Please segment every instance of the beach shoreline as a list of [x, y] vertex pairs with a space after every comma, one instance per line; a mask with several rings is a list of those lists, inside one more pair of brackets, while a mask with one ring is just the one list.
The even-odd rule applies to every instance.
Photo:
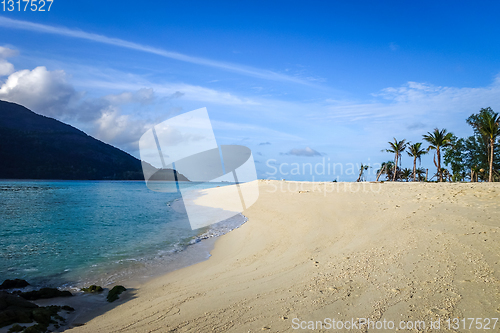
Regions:
[[[97, 283], [105, 289], [98, 293], [89, 293], [81, 291], [80, 287], [86, 287], [91, 284], [86, 284], [79, 286], [66, 284], [61, 286], [53, 285], [32, 285], [19, 289], [12, 289], [22, 292], [37, 290], [43, 287], [50, 287], [70, 291], [74, 297], [61, 297], [33, 300], [36, 305], [43, 307], [50, 306], [71, 306], [75, 311], [62, 311], [58, 314], [65, 318], [65, 323], [59, 323], [60, 328], [50, 327], [53, 332], [61, 332], [72, 327], [84, 325], [84, 323], [116, 306], [119, 302], [110, 303], [106, 301], [106, 295], [113, 286], [120, 285], [126, 286], [128, 292], [119, 297], [122, 302], [126, 302], [129, 295], [141, 285], [169, 273], [198, 263], [209, 259], [211, 250], [213, 249], [216, 238], [240, 226], [247, 221], [243, 215], [239, 214], [232, 218], [200, 231], [192, 240], [181, 249], [168, 254], [147, 265], [143, 264], [136, 267], [129, 267], [125, 270], [111, 271], [93, 278], [92, 283], [99, 281], [107, 281], [106, 284]], [[0, 333], [6, 333], [12, 325], [8, 325], [0, 328]], [[27, 327], [36, 324], [34, 323], [22, 325]]]
[[[280, 185], [288, 182], [260, 180], [260, 199], [244, 212], [248, 222], [217, 240], [208, 260], [153, 279], [124, 294], [124, 298], [106, 312], [69, 332], [90, 332], [207, 331], [286, 331], [302, 321], [321, 321], [328, 318], [344, 322], [361, 320], [405, 322], [420, 321], [427, 323], [457, 318], [496, 318], [500, 310], [500, 292], [499, 205], [500, 184], [476, 183], [375, 183], [377, 188], [363, 191], [361, 185], [336, 184], [337, 189], [326, 193], [318, 190], [318, 183], [303, 183], [300, 189], [279, 191]], [[202, 196], [196, 204], [212, 206], [209, 196]]]
[[[88, 321], [108, 311], [121, 302], [126, 302], [130, 295], [142, 285], [161, 276], [169, 273], [198, 263], [209, 259], [211, 250], [212, 250], [216, 239], [220, 235], [215, 235], [210, 237], [196, 238], [194, 242], [188, 245], [183, 250], [170, 254], [168, 262], [164, 260], [163, 262], [169, 264], [162, 267], [136, 269], [133, 273], [129, 273], [121, 277], [113, 283], [104, 287], [104, 291], [99, 293], [86, 293], [75, 287], [70, 288], [63, 286], [57, 289], [70, 291], [73, 295], [72, 297], [60, 297], [44, 299], [39, 299], [32, 302], [42, 307], [54, 305], [59, 306], [69, 306], [75, 309], [71, 312], [61, 311], [59, 314], [65, 319], [65, 323], [60, 325], [59, 329], [52, 328], [54, 332], [61, 332], [72, 327], [84, 325]], [[109, 290], [116, 285], [122, 285], [126, 287], [129, 292], [120, 296], [119, 300], [112, 303], [106, 302], [106, 296]], [[25, 291], [36, 290], [44, 286], [30, 287], [14, 290]], [[6, 333], [12, 325], [8, 325], [0, 329], [0, 333]], [[22, 326], [30, 326], [35, 324], [35, 322], [28, 324], [22, 324]]]

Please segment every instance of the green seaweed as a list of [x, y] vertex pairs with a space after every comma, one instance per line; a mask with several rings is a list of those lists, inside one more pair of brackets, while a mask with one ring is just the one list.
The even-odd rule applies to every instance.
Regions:
[[99, 293], [103, 291], [103, 288], [100, 286], [94, 285], [92, 285], [86, 288], [81, 288], [81, 290], [85, 292], [96, 293], [96, 292]]
[[47, 331], [48, 325], [47, 326], [42, 324], [36, 324], [34, 325], [29, 327], [24, 330], [23, 333], [44, 333]]
[[19, 332], [23, 331], [26, 327], [25, 326], [21, 326], [18, 324], [16, 324], [12, 326], [8, 331], [8, 333], [12, 333]]
[[[63, 310], [63, 307], [54, 305], [40, 307], [35, 304], [24, 299], [16, 295], [9, 294], [4, 292], [0, 292], [0, 328], [15, 323], [31, 323], [36, 322], [36, 324], [26, 328], [17, 324], [11, 327], [8, 332], [20, 332], [20, 331], [33, 333], [46, 332], [51, 324], [58, 325], [65, 322], [65, 319], [58, 314], [59, 311]], [[64, 306], [64, 310], [75, 310], [68, 306]]]
[[109, 292], [107, 296], [107, 300], [108, 302], [112, 302], [118, 299], [120, 294], [124, 291], [128, 290], [124, 287], [120, 285], [113, 287]]

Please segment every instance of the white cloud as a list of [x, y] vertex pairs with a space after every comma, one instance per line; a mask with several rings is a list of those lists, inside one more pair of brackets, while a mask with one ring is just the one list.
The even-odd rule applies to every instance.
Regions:
[[[309, 119], [317, 121], [331, 121], [347, 123], [360, 122], [367, 125], [382, 121], [388, 124], [400, 124], [405, 121], [409, 125], [424, 120], [433, 126], [446, 126], [444, 120], [448, 123], [463, 122], [466, 117], [484, 107], [490, 106], [494, 109], [500, 109], [500, 80], [497, 76], [490, 86], [473, 88], [467, 87], [450, 87], [436, 86], [426, 83], [410, 82], [398, 87], [389, 87], [371, 95], [376, 99], [366, 103], [327, 101], [326, 105], [319, 110], [308, 114]], [[444, 122], [441, 125], [437, 122]]]
[[13, 57], [18, 55], [18, 51], [7, 47], [1, 46], [0, 47], [0, 58], [6, 58]]
[[21, 104], [39, 113], [49, 116], [56, 117], [61, 116], [64, 111], [72, 100], [77, 97], [77, 93], [67, 81], [65, 72], [60, 70], [54, 71], [48, 71], [43, 65], [32, 70], [23, 70], [12, 73], [0, 88], [0, 99]]
[[[97, 138], [111, 144], [119, 146], [124, 149], [135, 150], [137, 141], [147, 128], [147, 121], [130, 115], [123, 114], [121, 107], [135, 103], [142, 105], [151, 103], [155, 98], [153, 89], [142, 89], [132, 92], [125, 92], [118, 94], [112, 94], [97, 98], [85, 98], [85, 92], [77, 92], [68, 80], [66, 73], [61, 70], [49, 71], [44, 65], [31, 70], [20, 70], [9, 75], [4, 84], [0, 85], [0, 99], [20, 104], [39, 114], [55, 118], [83, 129]], [[0, 49], [0, 53], [5, 54], [4, 50]]]
[[[9, 75], [0, 86], [0, 99], [20, 104], [27, 107], [37, 113], [62, 120], [66, 118], [71, 118], [77, 114], [83, 119], [95, 118], [95, 114], [90, 118], [88, 112], [95, 107], [89, 108], [89, 105], [83, 105], [80, 113], [72, 106], [82, 98], [83, 93], [78, 93], [68, 81], [67, 74], [62, 70], [50, 71], [44, 66], [37, 67], [32, 70], [26, 69], [14, 72], [13, 65], [0, 58], [0, 74]], [[0, 47], [0, 57], [10, 57], [18, 55], [18, 51], [5, 47]]]
[[288, 152], [283, 154], [286, 155], [292, 155], [296, 156], [307, 157], [321, 156], [324, 155], [320, 153], [313, 149], [309, 147], [307, 147], [303, 149], [297, 148], [292, 149]]
[[237, 96], [229, 92], [212, 89], [199, 86], [181, 83], [155, 83], [135, 78], [131, 79], [129, 77], [129, 81], [139, 81], [139, 83], [116, 82], [110, 81], [85, 81], [79, 82], [79, 86], [91, 88], [100, 88], [114, 90], [132, 90], [145, 89], [142, 87], [146, 86], [153, 90], [157, 94], [165, 96], [169, 99], [180, 98], [187, 100], [206, 103], [212, 103], [222, 105], [231, 105], [235, 106], [250, 105], [257, 105], [261, 104], [255, 99]]
[[11, 57], [18, 55], [17, 54], [19, 53], [15, 50], [11, 49], [7, 47], [0, 46], [0, 76], [4, 76], [9, 75], [14, 72], [14, 66], [5, 59]]
[[213, 126], [214, 130], [222, 130], [238, 132], [241, 137], [243, 135], [248, 136], [248, 135], [257, 137], [270, 139], [278, 141], [302, 141], [303, 139], [299, 136], [285, 132], [274, 129], [273, 128], [245, 123], [239, 123], [216, 120], [211, 119], [211, 123]]
[[3, 59], [0, 59], [0, 76], [5, 76], [10, 74], [14, 72], [14, 66], [10, 63]]
[[[182, 98], [190, 101], [228, 105], [256, 105], [257, 103], [249, 99], [238, 97], [230, 93], [202, 87], [179, 83], [171, 84], [157, 84], [144, 81], [140, 84], [128, 84], [135, 79], [129, 77], [120, 83], [103, 81], [97, 82], [87, 82], [87, 87], [93, 89], [105, 88], [109, 91], [119, 91], [99, 97], [89, 97], [85, 91], [77, 91], [70, 82], [67, 73], [62, 70], [52, 71], [43, 66], [31, 70], [26, 69], [11, 73], [0, 87], [0, 99], [17, 103], [25, 106], [37, 113], [58, 119], [82, 129], [91, 135], [101, 140], [132, 152], [136, 152], [138, 139], [152, 124], [158, 120], [154, 118], [155, 114], [148, 114], [147, 106], [154, 110], [160, 108], [164, 116], [173, 110], [179, 111], [179, 107], [168, 106], [172, 100]], [[4, 49], [0, 49], [3, 55], [13, 55], [16, 53]]]
[[152, 103], [155, 98], [155, 94], [153, 88], [142, 88], [134, 92], [124, 92], [119, 94], [113, 95], [107, 95], [102, 98], [107, 101], [111, 104], [118, 105], [133, 103], [139, 103], [145, 105]]
[[[495, 110], [500, 110], [500, 77], [495, 78], [494, 82], [486, 87], [466, 88], [435, 86], [427, 83], [409, 82], [400, 86], [386, 88], [372, 95], [370, 101], [361, 102], [338, 99], [319, 101], [289, 101], [270, 98], [252, 97], [190, 84], [152, 81], [140, 76], [112, 70], [95, 68], [82, 80], [78, 80], [78, 88], [74, 88], [69, 76], [62, 70], [51, 71], [44, 67], [38, 67], [32, 70], [23, 70], [12, 73], [0, 88], [0, 98], [20, 103], [39, 113], [53, 117], [83, 129], [92, 136], [131, 152], [136, 152], [136, 142], [151, 125], [164, 120], [174, 108], [178, 112], [191, 110], [192, 106], [207, 106], [211, 112], [212, 122], [219, 138], [229, 143], [249, 136], [256, 144], [268, 140], [274, 144], [267, 150], [283, 151], [283, 144], [293, 142], [295, 147], [309, 144], [329, 153], [336, 149], [341, 151], [350, 147], [358, 147], [351, 155], [365, 154], [364, 151], [378, 151], [393, 136], [421, 141], [421, 134], [436, 127], [445, 127], [459, 135], [465, 135], [470, 129], [465, 122], [465, 118], [482, 107], [490, 106]], [[319, 152], [309, 148], [291, 150], [287, 154], [302, 156], [318, 156]], [[90, 97], [82, 90], [88, 90], [93, 93], [101, 94]], [[9, 51], [0, 51], [1, 54], [14, 54]]]
[[147, 122], [129, 115], [122, 114], [120, 108], [109, 104], [105, 109], [100, 110], [101, 114], [99, 118], [94, 121], [95, 127], [91, 130], [91, 134], [102, 141], [115, 145], [130, 152], [135, 152], [137, 149], [137, 142], [141, 136], [150, 126]]

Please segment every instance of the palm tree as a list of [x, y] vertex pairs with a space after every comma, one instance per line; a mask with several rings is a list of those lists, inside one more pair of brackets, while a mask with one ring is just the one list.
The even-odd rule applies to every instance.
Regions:
[[[484, 146], [485, 160], [485, 166], [487, 165], [489, 169], [488, 181], [494, 181], [493, 176], [499, 172], [494, 170], [495, 146], [495, 140], [500, 134], [499, 124], [500, 118], [498, 114], [493, 111], [490, 107], [482, 108], [478, 114], [473, 114], [467, 119], [467, 123], [473, 127], [478, 137], [478, 143]], [[473, 171], [471, 167], [471, 173], [478, 177], [477, 169]], [[474, 164], [481, 166], [482, 163], [476, 163]], [[483, 175], [480, 177], [484, 179]]]
[[408, 168], [404, 168], [401, 172], [401, 178], [405, 180], [407, 183], [409, 180], [411, 174], [412, 176], [412, 170]]
[[377, 170], [377, 178], [376, 180], [377, 182], [382, 174], [386, 174], [386, 179], [389, 180], [393, 178], [393, 170], [394, 162], [392, 161], [382, 162], [380, 169]]
[[423, 168], [419, 168], [416, 170], [417, 178], [418, 176], [418, 181], [423, 181], [425, 180], [426, 170]]
[[[441, 148], [447, 147], [451, 145], [451, 141], [453, 136], [452, 132], [448, 133], [446, 129], [439, 130], [438, 128], [435, 128], [433, 132], [429, 132], [425, 135], [423, 135], [423, 139], [429, 143], [428, 151], [432, 149], [436, 150], [436, 154], [434, 158], [434, 163], [436, 166], [438, 171], [439, 181], [442, 182], [443, 180], [443, 176], [441, 168]], [[437, 157], [437, 164], [436, 161], [436, 155]]]
[[418, 158], [420, 164], [421, 162], [421, 156], [427, 154], [427, 151], [421, 147], [422, 143], [420, 142], [416, 142], [418, 143], [411, 144], [409, 143], [407, 154], [412, 157], [414, 158], [413, 165], [413, 181], [416, 181], [416, 162]]
[[494, 146], [496, 139], [500, 134], [500, 116], [498, 113], [490, 112], [481, 112], [478, 118], [476, 125], [479, 132], [488, 139], [489, 147], [489, 182], [493, 182], [493, 170], [494, 150]]
[[477, 181], [476, 178], [477, 180], [477, 175], [479, 171], [479, 167], [476, 165], [471, 167], [471, 182], [473, 182]]
[[445, 181], [452, 181], [452, 175], [448, 169], [444, 168], [441, 169], [441, 174], [442, 174]]
[[365, 170], [369, 170], [367, 169], [371, 167], [370, 166], [362, 164], [361, 164], [359, 176], [356, 182], [360, 182], [362, 178], [363, 174]]
[[405, 139], [399, 141], [398, 142], [396, 138], [394, 138], [394, 142], [388, 142], [391, 148], [389, 149], [385, 149], [386, 152], [394, 153], [395, 155], [394, 166], [393, 181], [395, 181], [397, 176], [397, 172], [398, 162], [401, 162], [401, 154], [405, 149], [407, 144]]

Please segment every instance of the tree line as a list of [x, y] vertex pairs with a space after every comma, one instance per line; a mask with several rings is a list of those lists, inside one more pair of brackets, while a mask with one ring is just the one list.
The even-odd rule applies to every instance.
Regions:
[[[473, 135], [465, 138], [459, 138], [445, 129], [435, 129], [422, 136], [423, 141], [427, 144], [425, 148], [423, 142], [412, 143], [404, 139], [400, 140], [394, 139], [389, 142], [389, 148], [381, 151], [394, 153], [394, 160], [382, 163], [380, 168], [377, 172], [377, 182], [383, 174], [387, 180], [396, 181], [452, 181], [456, 182], [468, 180], [472, 182], [483, 181], [500, 181], [500, 146], [499, 142], [500, 132], [500, 116], [489, 107], [481, 110], [467, 118], [466, 122], [473, 128]], [[417, 161], [420, 162], [422, 156], [431, 152], [435, 153], [433, 160], [437, 172], [429, 174], [429, 170], [417, 166]], [[413, 168], [402, 168], [401, 163], [404, 152], [413, 159]], [[444, 162], [445, 168], [441, 163]]]

